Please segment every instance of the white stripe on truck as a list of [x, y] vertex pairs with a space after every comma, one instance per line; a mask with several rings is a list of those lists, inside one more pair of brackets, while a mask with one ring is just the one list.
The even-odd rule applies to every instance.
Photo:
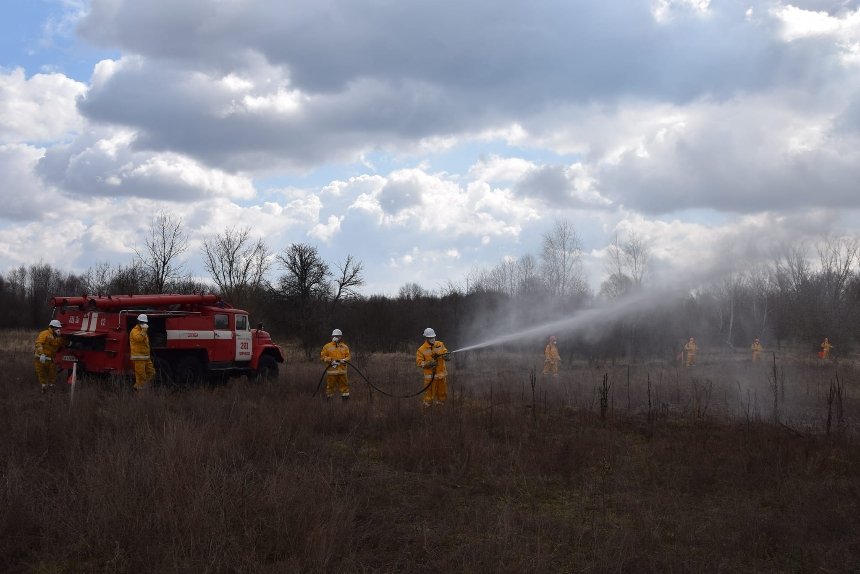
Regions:
[[214, 331], [210, 330], [209, 331], [203, 330], [167, 330], [166, 332], [168, 340], [214, 340]]

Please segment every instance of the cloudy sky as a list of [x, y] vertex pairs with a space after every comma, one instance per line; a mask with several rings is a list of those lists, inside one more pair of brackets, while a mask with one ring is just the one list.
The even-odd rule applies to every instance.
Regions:
[[603, 278], [602, 252], [617, 232], [636, 232], [650, 243], [657, 265], [667, 268], [724, 255], [727, 245], [766, 245], [829, 234], [857, 234], [860, 221], [860, 0], [724, 1], [473, 0], [374, 0], [16, 0], [3, 3], [0, 27], [0, 271], [41, 261], [79, 272], [98, 262], [130, 263], [153, 214], [163, 210], [183, 218], [192, 239], [186, 268], [202, 276], [201, 239], [231, 227], [251, 227], [276, 253], [294, 241], [315, 244], [329, 263], [352, 255], [365, 264], [366, 293], [394, 293], [407, 281], [432, 289], [462, 280], [470, 270], [540, 251], [541, 238], [560, 217], [576, 226], [586, 252], [585, 267], [595, 288]]

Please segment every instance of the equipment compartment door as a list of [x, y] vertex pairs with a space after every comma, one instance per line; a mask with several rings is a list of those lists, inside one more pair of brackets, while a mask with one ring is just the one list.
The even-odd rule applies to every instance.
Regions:
[[247, 315], [235, 315], [235, 331], [236, 335], [235, 358], [236, 361], [250, 361], [252, 357], [252, 334], [249, 329], [248, 319]]
[[214, 343], [210, 360], [218, 363], [234, 361], [234, 340], [233, 331], [230, 324], [230, 315], [226, 314], [214, 314]]

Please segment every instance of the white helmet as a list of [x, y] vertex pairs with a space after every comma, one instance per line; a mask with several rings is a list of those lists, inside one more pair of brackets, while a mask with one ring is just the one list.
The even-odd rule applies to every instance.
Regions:
[[144, 323], [148, 323], [148, 318], [146, 314], [139, 314], [136, 321]]
[[435, 332], [431, 327], [430, 329], [429, 327], [425, 329], [423, 333], [423, 337], [428, 338], [435, 338], [436, 336]]
[[342, 335], [342, 333], [340, 329], [334, 329], [332, 333], [332, 337], [336, 336], [341, 337]]
[[58, 320], [55, 319], [50, 321], [49, 326], [53, 328], [61, 328], [62, 326], [61, 322]]

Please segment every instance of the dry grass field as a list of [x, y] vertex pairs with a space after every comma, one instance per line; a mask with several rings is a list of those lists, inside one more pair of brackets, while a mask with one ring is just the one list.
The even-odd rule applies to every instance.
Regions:
[[[458, 356], [451, 368], [450, 400], [443, 408], [422, 409], [419, 398], [393, 399], [371, 390], [353, 370], [351, 402], [325, 402], [314, 394], [322, 368], [293, 351], [277, 382], [254, 385], [240, 378], [219, 386], [132, 396], [123, 381], [85, 379], [76, 387], [73, 404], [67, 384], [51, 395], [40, 395], [32, 372], [31, 345], [35, 333], [4, 333], [0, 345], [0, 572], [148, 572], [860, 572], [860, 454], [858, 430], [860, 372], [852, 365], [779, 358], [774, 382], [773, 364], [749, 365], [744, 356], [703, 354], [693, 370], [659, 363], [630, 365], [565, 364], [557, 382], [531, 375], [541, 356], [507, 357], [495, 351]], [[421, 389], [412, 354], [355, 356], [354, 365], [376, 386], [396, 395]]]

